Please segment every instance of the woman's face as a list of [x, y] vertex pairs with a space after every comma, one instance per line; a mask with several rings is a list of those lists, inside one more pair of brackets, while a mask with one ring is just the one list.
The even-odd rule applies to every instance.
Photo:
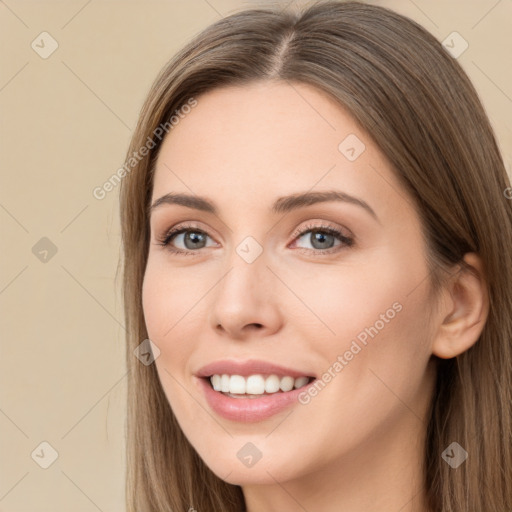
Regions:
[[[169, 193], [191, 196], [188, 206], [168, 200], [153, 207], [150, 221], [151, 241], [143, 288], [143, 307], [149, 337], [161, 352], [154, 362], [164, 391], [185, 436], [212, 471], [223, 480], [242, 485], [285, 482], [335, 467], [356, 470], [357, 464], [378, 470], [418, 455], [433, 382], [430, 360], [432, 329], [428, 320], [428, 273], [418, 215], [380, 151], [346, 111], [313, 87], [280, 82], [218, 89], [198, 97], [196, 106], [172, 129], [162, 145], [156, 166], [152, 204]], [[215, 386], [226, 386], [237, 398], [213, 389], [205, 377], [216, 374]], [[167, 246], [159, 245], [171, 228], [189, 229], [171, 237]], [[216, 209], [195, 207], [200, 197]], [[324, 202], [319, 193], [337, 192]], [[301, 194], [312, 194], [311, 198], [295, 201]], [[255, 365], [228, 365], [256, 361]]]

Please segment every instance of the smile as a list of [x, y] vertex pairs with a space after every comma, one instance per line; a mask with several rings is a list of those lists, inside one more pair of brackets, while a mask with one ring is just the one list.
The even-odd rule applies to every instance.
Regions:
[[209, 378], [212, 386], [215, 391], [219, 391], [235, 398], [245, 397], [252, 398], [259, 395], [270, 394], [281, 392], [286, 392], [300, 388], [310, 382], [310, 377], [305, 376], [297, 378], [290, 376], [279, 376], [275, 374], [265, 376], [261, 374], [256, 374], [246, 377], [239, 375], [216, 374]]
[[217, 414], [228, 420], [237, 422], [248, 423], [262, 421], [294, 405], [299, 404], [298, 396], [317, 379], [313, 377], [304, 377], [279, 376], [274, 374], [266, 376], [259, 374], [252, 375], [245, 377], [238, 375], [216, 374], [208, 377], [198, 379], [206, 400], [210, 408]]

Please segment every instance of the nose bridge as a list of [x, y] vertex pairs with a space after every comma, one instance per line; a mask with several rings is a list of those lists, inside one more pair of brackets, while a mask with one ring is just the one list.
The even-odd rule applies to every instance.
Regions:
[[279, 315], [277, 309], [277, 305], [273, 299], [274, 293], [272, 281], [273, 275], [267, 267], [267, 260], [264, 249], [254, 237], [247, 237], [234, 247], [226, 261], [226, 272], [218, 284], [213, 298], [212, 315], [212, 326], [217, 328], [221, 326], [234, 337], [239, 335], [244, 326], [251, 324], [257, 324], [271, 330], [276, 328]]
[[[252, 237], [246, 237], [238, 245], [234, 246], [226, 262], [227, 272], [219, 285], [219, 289], [222, 294], [226, 294], [246, 300], [259, 302], [260, 298], [262, 285], [267, 284], [269, 271], [266, 266], [266, 256], [262, 246]], [[267, 297], [269, 291], [267, 285]]]

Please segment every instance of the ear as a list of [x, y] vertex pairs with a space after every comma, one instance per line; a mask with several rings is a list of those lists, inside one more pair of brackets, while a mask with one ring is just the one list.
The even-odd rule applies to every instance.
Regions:
[[432, 343], [432, 351], [434, 355], [444, 359], [453, 358], [464, 352], [476, 343], [486, 322], [489, 310], [489, 301], [483, 265], [479, 256], [474, 253], [467, 253], [464, 257], [464, 261], [471, 267], [471, 271], [462, 267], [450, 281], [443, 293], [442, 305], [439, 309], [440, 324], [434, 330], [435, 334]]

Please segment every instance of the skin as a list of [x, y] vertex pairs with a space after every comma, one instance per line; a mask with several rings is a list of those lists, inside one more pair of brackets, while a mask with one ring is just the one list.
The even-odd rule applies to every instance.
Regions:
[[[249, 512], [290, 512], [298, 510], [368, 512], [426, 512], [422, 470], [427, 412], [435, 378], [435, 355], [452, 358], [475, 343], [485, 322], [488, 305], [482, 278], [459, 272], [441, 294], [435, 311], [431, 305], [425, 247], [419, 216], [383, 154], [347, 112], [317, 89], [301, 84], [259, 82], [244, 86], [217, 89], [198, 97], [198, 104], [163, 141], [156, 166], [152, 202], [171, 191], [206, 196], [219, 207], [218, 216], [179, 205], [165, 205], [155, 209], [150, 219], [151, 241], [143, 288], [143, 308], [149, 336], [162, 352], [155, 362], [163, 389], [184, 433], [209, 468], [224, 481], [242, 486]], [[206, 363], [221, 359], [261, 359], [304, 370], [321, 377], [349, 347], [360, 332], [373, 325], [397, 302], [403, 307], [335, 376], [307, 405], [297, 404], [266, 420], [253, 423], [239, 423], [223, 419], [210, 409], [194, 375]], [[338, 189], [367, 201], [378, 217], [377, 221], [365, 209], [350, 203], [329, 202], [306, 206], [286, 214], [272, 214], [269, 207], [277, 197], [305, 191], [323, 191]], [[186, 247], [183, 234], [173, 240], [175, 248], [197, 252], [193, 255], [174, 254], [157, 242], [172, 227], [189, 220], [208, 235], [203, 248]], [[355, 237], [350, 248], [334, 237], [324, 246], [340, 250], [329, 254], [312, 240], [311, 232], [294, 237], [295, 231], [325, 224]], [[355, 134], [367, 147], [355, 161], [349, 161], [337, 148], [349, 134]], [[237, 246], [248, 236], [254, 237], [264, 250], [250, 265], [236, 253]], [[236, 454], [249, 441], [261, 451], [263, 457], [250, 468], [241, 463]], [[480, 259], [470, 254], [466, 260], [481, 272]]]

